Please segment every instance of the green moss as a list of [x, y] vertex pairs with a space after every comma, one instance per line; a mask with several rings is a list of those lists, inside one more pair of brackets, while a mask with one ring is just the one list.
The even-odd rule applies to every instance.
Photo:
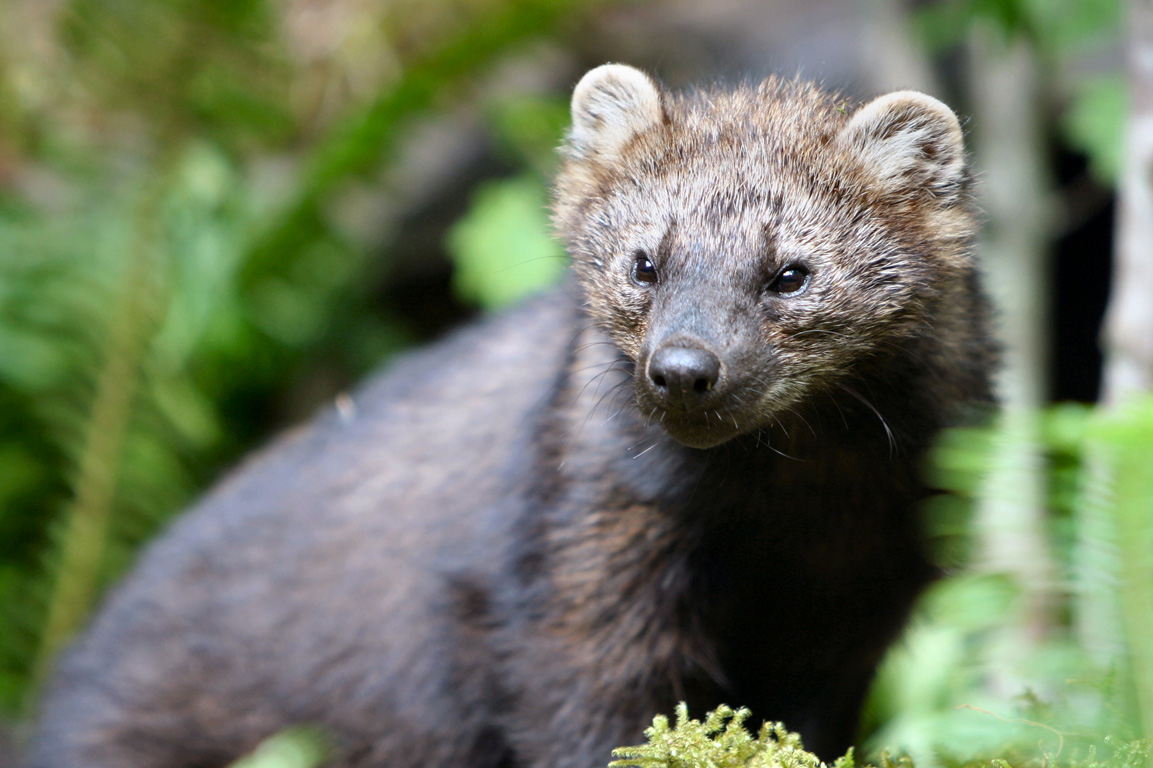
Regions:
[[[805, 750], [800, 736], [790, 732], [780, 723], [764, 723], [755, 739], [743, 726], [751, 713], [743, 708], [735, 711], [723, 705], [709, 713], [703, 722], [689, 718], [686, 704], [680, 703], [676, 711], [676, 725], [670, 728], [668, 717], [657, 716], [645, 733], [649, 740], [647, 745], [615, 749], [612, 756], [619, 758], [609, 764], [609, 768], [625, 768], [630, 765], [645, 768], [819, 768], [825, 764], [814, 754]], [[851, 750], [833, 764], [834, 768], [856, 768]], [[896, 767], [898, 763], [886, 762], [883, 768]]]

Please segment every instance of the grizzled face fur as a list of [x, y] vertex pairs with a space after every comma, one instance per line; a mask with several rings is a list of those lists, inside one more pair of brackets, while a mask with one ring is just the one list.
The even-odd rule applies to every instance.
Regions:
[[557, 183], [555, 219], [584, 285], [593, 318], [635, 364], [636, 405], [683, 444], [704, 449], [763, 426], [820, 392], [849, 385], [855, 371], [893, 350], [914, 345], [947, 318], [950, 297], [959, 295], [971, 269], [970, 244], [975, 228], [960, 128], [954, 114], [941, 102], [917, 92], [893, 92], [859, 108], [803, 82], [768, 79], [758, 87], [675, 96], [663, 91], [644, 73], [623, 65], [606, 65], [588, 72], [574, 91], [567, 160]]

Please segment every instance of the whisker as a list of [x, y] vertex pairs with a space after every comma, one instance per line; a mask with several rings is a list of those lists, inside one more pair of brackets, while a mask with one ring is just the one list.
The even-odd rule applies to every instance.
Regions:
[[647, 448], [632, 457], [633, 459], [637, 459], [641, 457], [650, 451], [657, 446], [657, 441], [654, 440], [652, 444]]
[[874, 413], [883, 426], [888, 440], [890, 457], [896, 454], [896, 441], [895, 436], [887, 421], [880, 412], [870, 401], [850, 387], [838, 381], [837, 386], [844, 391], [856, 399]]

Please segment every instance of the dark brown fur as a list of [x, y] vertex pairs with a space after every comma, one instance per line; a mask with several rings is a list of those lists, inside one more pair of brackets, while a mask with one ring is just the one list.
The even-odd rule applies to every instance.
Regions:
[[[853, 111], [843, 101], [803, 83], [768, 81], [759, 87], [672, 97], [632, 69], [597, 69], [578, 87], [568, 159], [558, 182], [556, 217], [580, 281], [408, 358], [355, 395], [353, 412], [331, 412], [238, 471], [153, 545], [64, 659], [48, 694], [29, 765], [135, 768], [224, 765], [281, 727], [317, 723], [335, 737], [337, 766], [591, 767], [607, 763], [611, 747], [637, 743], [650, 719], [684, 699], [697, 716], [721, 702], [751, 707], [756, 718], [782, 720], [827, 758], [851, 744], [860, 703], [876, 664], [933, 572], [924, 555], [917, 519], [924, 454], [935, 433], [989, 393], [990, 346], [971, 253], [974, 220], [955, 120], [925, 96], [902, 95]], [[670, 395], [656, 361], [671, 346], [719, 363], [698, 394]], [[805, 290], [785, 296], [770, 286], [790, 263], [809, 270]], [[638, 253], [649, 254], [660, 279], [646, 284], [634, 279]]]

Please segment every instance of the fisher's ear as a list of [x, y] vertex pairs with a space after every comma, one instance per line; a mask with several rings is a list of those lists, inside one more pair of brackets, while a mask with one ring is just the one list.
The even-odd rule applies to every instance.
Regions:
[[884, 192], [904, 196], [917, 196], [926, 191], [942, 201], [956, 197], [967, 176], [962, 130], [954, 112], [939, 100], [919, 92], [899, 91], [879, 97], [856, 111], [840, 132], [837, 141], [844, 150], [856, 156], [872, 179]]
[[588, 71], [574, 89], [571, 108], [572, 122], [568, 143], [569, 152], [578, 159], [596, 159], [606, 161], [613, 159], [633, 137], [662, 123], [664, 118], [660, 91], [655, 82], [645, 73], [630, 66], [618, 64], [607, 64]]

